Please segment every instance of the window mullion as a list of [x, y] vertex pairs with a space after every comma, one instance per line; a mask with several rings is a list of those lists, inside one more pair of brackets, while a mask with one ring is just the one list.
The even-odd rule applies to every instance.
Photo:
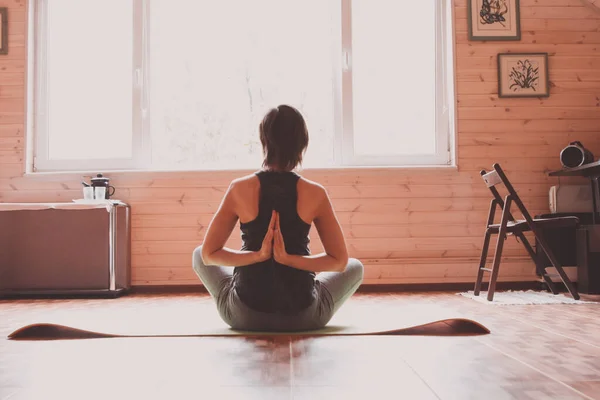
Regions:
[[444, 28], [444, 20], [443, 13], [444, 9], [443, 4], [445, 0], [438, 0], [435, 9], [436, 14], [435, 17], [436, 21], [435, 25], [436, 29], [435, 38], [435, 47], [436, 51], [435, 55], [436, 69], [436, 97], [435, 101], [436, 113], [435, 129], [436, 155], [442, 155], [447, 149], [447, 145], [445, 140], [445, 133], [447, 130], [447, 112], [445, 94], [445, 66], [444, 59], [446, 51], [445, 50], [444, 36], [443, 32]]
[[341, 84], [342, 88], [342, 152], [342, 165], [346, 165], [351, 164], [354, 157], [353, 119], [352, 62], [352, 0], [342, 0], [342, 61], [342, 80]]
[[331, 32], [333, 32], [332, 51], [333, 105], [333, 126], [334, 130], [333, 157], [333, 162], [336, 167], [342, 165], [343, 159], [343, 131], [344, 127], [343, 102], [343, 64], [342, 60], [343, 54], [343, 36], [342, 23], [343, 15], [342, 4], [344, 0], [340, 0], [334, 4]]
[[133, 89], [133, 124], [132, 129], [133, 151], [133, 161], [135, 168], [144, 169], [150, 168], [147, 145], [147, 127], [146, 118], [148, 114], [147, 109], [147, 68], [146, 55], [148, 43], [147, 42], [147, 0], [134, 0], [134, 19], [133, 23], [134, 37], [133, 71], [134, 77], [132, 91]]
[[34, 89], [34, 117], [32, 123], [32, 132], [35, 132], [35, 149], [33, 163], [33, 170], [34, 172], [48, 164], [49, 137], [48, 124], [47, 63], [47, 0], [38, 0], [33, 6], [33, 10], [35, 23], [34, 46], [34, 59], [33, 63], [34, 77], [33, 85]]
[[436, 24], [438, 30], [437, 34], [436, 43], [438, 50], [436, 53], [437, 87], [438, 93], [436, 101], [437, 113], [436, 129], [437, 155], [444, 160], [447, 164], [451, 162], [450, 141], [450, 136], [452, 131], [451, 122], [452, 106], [451, 108], [452, 82], [448, 72], [454, 70], [451, 66], [451, 49], [450, 45], [453, 38], [449, 31], [449, 19], [448, 6], [449, 4], [447, 0], [438, 0]]

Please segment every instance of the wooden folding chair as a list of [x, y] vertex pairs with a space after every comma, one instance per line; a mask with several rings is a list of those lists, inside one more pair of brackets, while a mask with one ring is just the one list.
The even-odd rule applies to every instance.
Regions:
[[[540, 230], [551, 228], [574, 227], [579, 226], [579, 218], [570, 216], [553, 218], [533, 219], [527, 210], [498, 163], [493, 165], [493, 171], [488, 172], [484, 170], [481, 171], [482, 178], [491, 192], [493, 197], [490, 207], [478, 273], [473, 295], [479, 296], [484, 272], [491, 272], [487, 300], [492, 302], [496, 285], [504, 242], [508, 235], [511, 234], [521, 241], [534, 263], [537, 258], [532, 247], [523, 232], [530, 231], [535, 235], [539, 247], [545, 253], [573, 298], [578, 300], [580, 296], [552, 251], [542, 236]], [[492, 268], [485, 268], [490, 239], [492, 234], [498, 234], [497, 243]], [[546, 271], [546, 267], [542, 267], [538, 272], [554, 295], [558, 292], [550, 276]], [[515, 203], [525, 220], [515, 220], [511, 214], [511, 207]], [[499, 184], [503, 184], [509, 192], [503, 200], [495, 186]], [[502, 216], [500, 224], [494, 224], [496, 206], [502, 210]]]

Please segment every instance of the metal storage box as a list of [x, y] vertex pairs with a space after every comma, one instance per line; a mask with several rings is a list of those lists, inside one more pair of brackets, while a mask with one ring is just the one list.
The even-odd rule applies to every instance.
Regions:
[[104, 202], [87, 204], [73, 203], [0, 203], [0, 297], [23, 297], [37, 295], [87, 295], [115, 297], [130, 289], [130, 206], [119, 201], [108, 200]]

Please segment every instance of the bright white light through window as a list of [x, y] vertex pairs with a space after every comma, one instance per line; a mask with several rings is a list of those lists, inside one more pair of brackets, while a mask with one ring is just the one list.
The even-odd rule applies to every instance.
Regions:
[[46, 89], [48, 158], [56, 160], [105, 159], [132, 158], [132, 99], [133, 5], [131, 0], [104, 0], [100, 3], [78, 0], [49, 0], [47, 16], [46, 55]]
[[436, 46], [435, 39], [435, 2], [422, 0], [410, 2], [410, 13], [406, 12], [406, 2], [394, 0], [352, 0], [352, 50], [354, 154], [359, 155], [386, 155], [435, 154], [435, 148]]
[[201, 166], [207, 168], [258, 168], [263, 158], [258, 131], [259, 122], [269, 108], [283, 103], [297, 107], [305, 115], [311, 140], [304, 165], [331, 165], [333, 161], [334, 132], [333, 97], [333, 71], [332, 2], [320, 0], [287, 1], [275, 0], [224, 0], [205, 2], [194, 0], [178, 0], [176, 8], [171, 0], [153, 0], [150, 9], [150, 123], [153, 164], [160, 167], [187, 166]]
[[[442, 59], [451, 30], [445, 15], [450, 0], [426, 0], [411, 2], [408, 14], [405, 2], [390, 0], [217, 0], [213, 1], [181, 0], [33, 0], [31, 45], [36, 80], [32, 80], [36, 114], [32, 120], [36, 143], [35, 170], [186, 169], [259, 169], [263, 158], [258, 129], [261, 119], [270, 108], [285, 103], [300, 109], [306, 120], [311, 140], [303, 162], [306, 168], [338, 166], [443, 165], [450, 161], [449, 143], [452, 112], [452, 87], [444, 85], [442, 76], [452, 76], [451, 61]], [[344, 51], [349, 51], [348, 68], [342, 62]]]

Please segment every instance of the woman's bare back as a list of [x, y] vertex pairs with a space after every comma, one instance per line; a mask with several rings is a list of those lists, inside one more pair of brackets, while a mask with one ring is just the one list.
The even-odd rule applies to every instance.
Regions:
[[[260, 182], [258, 177], [254, 174], [237, 179], [235, 185], [237, 189], [236, 197], [241, 201], [236, 201], [236, 212], [241, 223], [246, 223], [252, 221], [258, 216], [260, 196]], [[297, 212], [299, 217], [310, 226], [318, 216], [319, 209], [326, 196], [325, 190], [321, 185], [301, 177], [297, 183]]]
[[[237, 222], [247, 223], [255, 220], [259, 215], [260, 180], [254, 173], [237, 179], [232, 182], [207, 230], [203, 250], [203, 260], [209, 264], [236, 266], [249, 264], [262, 254], [245, 253], [233, 251], [224, 247]], [[286, 264], [299, 269], [316, 272], [329, 271], [341, 271], [347, 266], [348, 254], [342, 230], [326, 190], [319, 184], [301, 177], [297, 182], [297, 214], [305, 222], [310, 225], [314, 225], [318, 233], [324, 252], [308, 257], [295, 257]]]

